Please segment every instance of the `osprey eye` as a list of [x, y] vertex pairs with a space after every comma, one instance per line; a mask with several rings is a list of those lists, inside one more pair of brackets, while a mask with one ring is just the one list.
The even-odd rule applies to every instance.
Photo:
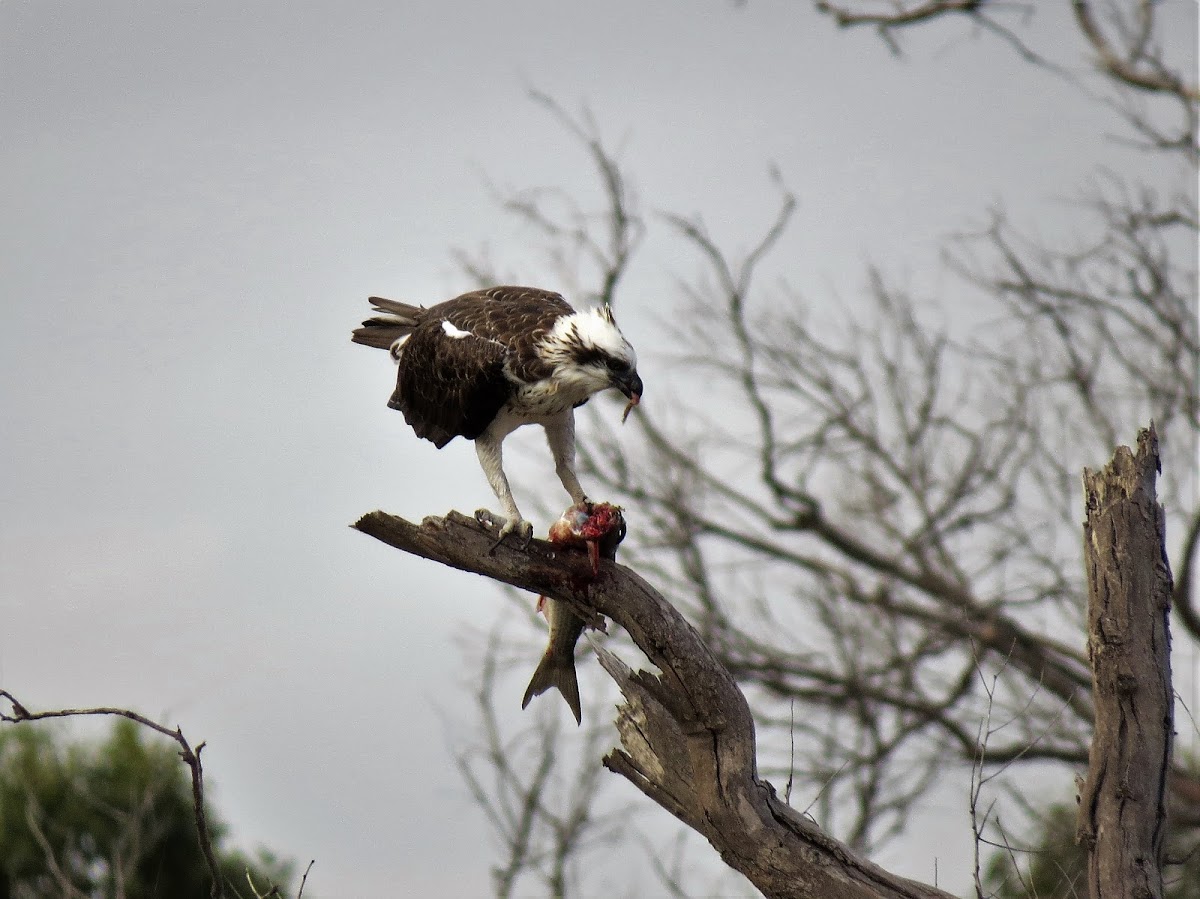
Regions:
[[605, 363], [608, 369], [615, 373], [626, 373], [629, 369], [629, 365], [622, 360], [610, 357], [608, 357]]

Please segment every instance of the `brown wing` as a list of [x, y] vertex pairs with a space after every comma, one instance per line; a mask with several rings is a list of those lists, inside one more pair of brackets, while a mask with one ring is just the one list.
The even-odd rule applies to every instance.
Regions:
[[430, 308], [426, 315], [450, 321], [457, 327], [478, 336], [503, 343], [509, 354], [507, 360], [508, 370], [518, 381], [528, 383], [537, 381], [549, 376], [552, 370], [537, 355], [537, 346], [561, 316], [573, 314], [574, 309], [557, 293], [534, 288], [514, 286], [498, 286], [470, 293]]
[[401, 411], [417, 436], [432, 441], [439, 449], [458, 435], [474, 440], [488, 426], [510, 396], [514, 386], [504, 375], [505, 348], [491, 341], [474, 337], [452, 338], [443, 333], [440, 318], [424, 322], [414, 330], [405, 346], [399, 362], [396, 387], [388, 406]]
[[[536, 356], [536, 345], [559, 317], [574, 311], [558, 294], [524, 287], [496, 287], [470, 293], [423, 310], [400, 357], [396, 388], [388, 405], [401, 411], [416, 434], [442, 447], [456, 436], [474, 439], [484, 431], [520, 384], [548, 377], [551, 369]], [[447, 333], [445, 322], [450, 324], [452, 333]]]

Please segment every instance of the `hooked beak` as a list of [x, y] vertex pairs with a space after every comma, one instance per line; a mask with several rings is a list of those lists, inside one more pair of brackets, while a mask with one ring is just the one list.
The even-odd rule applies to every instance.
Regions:
[[614, 378], [613, 385], [630, 400], [631, 405], [638, 405], [643, 391], [643, 385], [641, 380], [635, 370], [626, 374]]

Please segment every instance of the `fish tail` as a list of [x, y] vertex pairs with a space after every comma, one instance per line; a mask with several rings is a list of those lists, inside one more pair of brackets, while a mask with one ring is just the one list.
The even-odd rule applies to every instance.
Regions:
[[522, 701], [522, 709], [526, 708], [533, 697], [541, 694], [552, 687], [557, 688], [570, 708], [579, 725], [581, 721], [581, 708], [577, 676], [573, 656], [566, 658], [560, 658], [547, 651], [541, 660], [530, 681]]

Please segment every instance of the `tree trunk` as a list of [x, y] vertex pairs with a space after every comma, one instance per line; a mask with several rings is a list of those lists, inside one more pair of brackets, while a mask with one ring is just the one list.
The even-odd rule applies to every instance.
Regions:
[[1166, 826], [1166, 783], [1171, 760], [1173, 721], [1169, 621], [1172, 587], [1165, 547], [1164, 509], [1156, 501], [1156, 478], [1159, 468], [1157, 436], [1152, 428], [1139, 432], [1136, 455], [1126, 447], [1118, 447], [1111, 463], [1099, 472], [1084, 470], [1085, 503], [1084, 554], [1089, 586], [1088, 617], [1088, 653], [1093, 671], [1095, 726], [1087, 776], [1081, 790], [1077, 837], [1088, 849], [1089, 895], [1095, 899], [1159, 899], [1163, 894], [1162, 864]]

